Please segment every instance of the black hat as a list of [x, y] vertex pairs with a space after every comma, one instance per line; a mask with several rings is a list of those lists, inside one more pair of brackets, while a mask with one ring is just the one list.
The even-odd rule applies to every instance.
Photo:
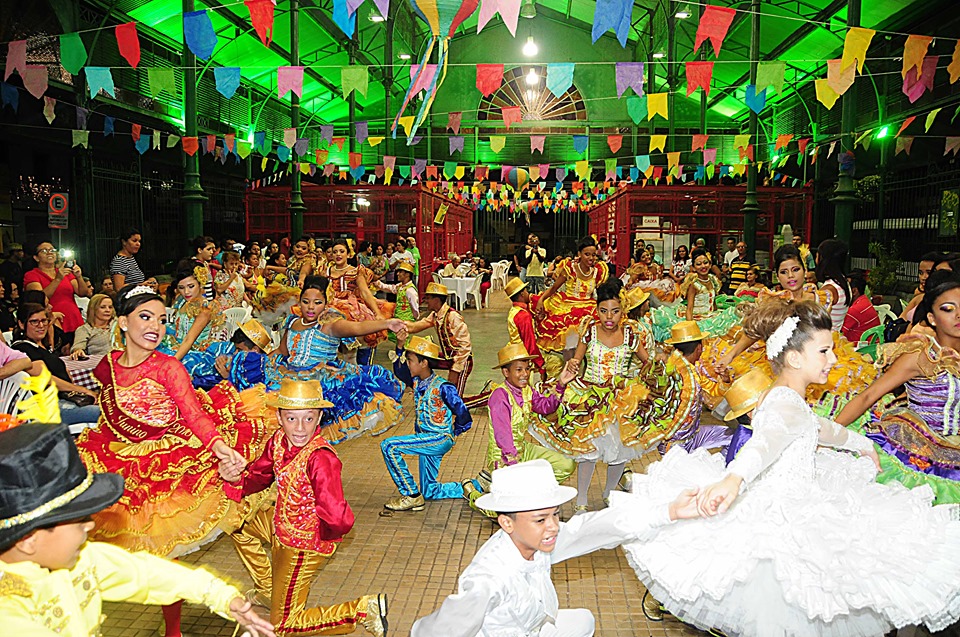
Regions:
[[124, 492], [123, 477], [113, 473], [90, 474], [84, 465], [66, 424], [24, 424], [0, 433], [0, 547], [7, 546], [25, 536], [35, 529], [81, 518], [104, 509], [117, 501]]

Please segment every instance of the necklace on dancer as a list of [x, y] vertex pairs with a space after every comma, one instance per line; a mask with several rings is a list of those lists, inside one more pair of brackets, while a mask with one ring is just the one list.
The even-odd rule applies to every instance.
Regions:
[[589, 278], [590, 274], [589, 270], [585, 273], [579, 260], [575, 264], [577, 271], [581, 278]]
[[319, 321], [319, 317], [318, 317], [312, 321], [307, 321], [302, 317], [300, 317], [301, 325], [304, 327], [310, 327], [317, 324]]

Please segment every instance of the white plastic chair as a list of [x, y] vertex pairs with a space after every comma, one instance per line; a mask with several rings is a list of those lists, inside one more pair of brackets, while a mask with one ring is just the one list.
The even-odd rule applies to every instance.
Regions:
[[[511, 267], [511, 262], [507, 260], [501, 260], [495, 264], [501, 266], [498, 273], [499, 284], [501, 289], [505, 287], [508, 280], [510, 265]], [[493, 284], [493, 277], [491, 277], [491, 284]]]
[[438, 272], [433, 272], [432, 274], [432, 278], [434, 282], [441, 285], [443, 284], [443, 280], [442, 275]]
[[20, 411], [17, 408], [17, 402], [25, 399], [31, 395], [30, 391], [22, 388], [21, 385], [28, 376], [25, 372], [19, 372], [1, 381], [0, 382], [0, 413], [5, 413], [14, 416]]
[[7, 331], [2, 333], [2, 336], [4, 341], [8, 346], [12, 341], [13, 334], [12, 330], [11, 331]]
[[484, 307], [481, 300], [480, 288], [483, 281], [481, 276], [477, 276], [474, 281], [470, 289], [467, 293], [466, 298], [467, 303], [472, 298], [474, 301], [477, 309], [480, 310]]
[[247, 309], [240, 307], [235, 307], [224, 310], [226, 335], [228, 340], [232, 337], [241, 323], [242, 324], [247, 313]]
[[892, 312], [889, 304], [882, 304], [874, 306], [879, 316], [880, 322], [882, 324], [884, 324], [888, 318], [892, 321], [896, 321], [898, 317]]
[[82, 317], [86, 320], [86, 314], [88, 306], [91, 298], [78, 296], [75, 295], [75, 301], [80, 311]]

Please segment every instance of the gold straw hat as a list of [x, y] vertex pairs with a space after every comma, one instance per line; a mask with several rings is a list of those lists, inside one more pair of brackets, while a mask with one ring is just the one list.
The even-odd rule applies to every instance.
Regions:
[[498, 351], [498, 364], [491, 369], [497, 369], [502, 368], [515, 361], [522, 360], [531, 360], [535, 357], [530, 355], [522, 343], [510, 343]]
[[504, 288], [504, 291], [508, 297], [512, 297], [527, 287], [527, 284], [517, 277], [508, 281]]
[[424, 295], [433, 295], [440, 296], [446, 298], [450, 294], [446, 286], [435, 282], [429, 282], [426, 288]]
[[256, 319], [250, 319], [239, 326], [240, 331], [244, 334], [256, 345], [262, 349], [265, 354], [272, 352], [272, 338], [264, 326]]
[[442, 360], [442, 357], [439, 346], [432, 342], [432, 340], [428, 337], [411, 336], [408, 341], [405, 347], [406, 351], [411, 351], [421, 356], [436, 360]]
[[406, 261], [402, 261], [394, 268], [398, 271], [404, 271], [409, 273], [413, 276], [415, 273], [414, 266]]
[[747, 413], [756, 407], [760, 396], [769, 389], [773, 381], [762, 369], [754, 369], [734, 381], [724, 396], [731, 409], [724, 418], [725, 421], [731, 421]]
[[625, 311], [628, 312], [640, 306], [649, 299], [650, 293], [637, 286], [626, 291]]
[[323, 398], [322, 388], [319, 380], [299, 381], [291, 379], [283, 379], [278, 392], [267, 393], [266, 403], [269, 407], [280, 409], [315, 409], [333, 407], [332, 403]]
[[666, 344], [677, 344], [703, 340], [705, 336], [702, 334], [698, 325], [695, 321], [681, 321], [671, 327], [671, 338], [665, 341]]

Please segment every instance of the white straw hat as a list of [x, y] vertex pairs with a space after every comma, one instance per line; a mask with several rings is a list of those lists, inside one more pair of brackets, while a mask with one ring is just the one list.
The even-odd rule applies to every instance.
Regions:
[[540, 510], [558, 506], [574, 498], [578, 490], [573, 487], [558, 485], [552, 467], [546, 460], [538, 459], [497, 469], [493, 472], [490, 492], [478, 498], [475, 503], [478, 508], [501, 513], [509, 513]]

